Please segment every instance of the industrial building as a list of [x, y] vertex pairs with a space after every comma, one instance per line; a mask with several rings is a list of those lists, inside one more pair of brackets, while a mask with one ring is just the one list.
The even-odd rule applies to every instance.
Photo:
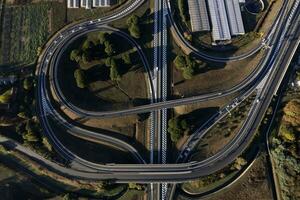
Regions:
[[208, 3], [209, 10], [212, 27], [212, 37], [214, 41], [220, 41], [229, 40], [232, 38], [231, 37], [228, 20], [224, 0], [209, 0]]
[[212, 31], [212, 38], [214, 42], [230, 40], [231, 36], [235, 36], [245, 34], [245, 31], [242, 18], [240, 4], [243, 0], [207, 0], [208, 6], [207, 10], [206, 0], [189, 0], [188, 3], [189, 11], [191, 22], [192, 32], [207, 31]]
[[79, 8], [80, 4], [80, 0], [68, 0], [67, 3], [67, 7], [70, 8]]
[[205, 31], [210, 31], [209, 17], [208, 16], [206, 1], [204, 0], [189, 0], [188, 3], [189, 11], [191, 22], [192, 31], [194, 32]]
[[92, 0], [81, 0], [81, 6], [82, 8], [91, 9], [92, 7]]
[[81, 8], [90, 9], [94, 7], [108, 7], [112, 5], [112, 0], [68, 0], [68, 4], [67, 2], [68, 8], [79, 8], [79, 3]]
[[111, 0], [93, 0], [93, 7], [107, 7], [111, 6]]
[[242, 35], [245, 34], [245, 31], [242, 18], [240, 4], [240, 0], [225, 0], [225, 4], [226, 6], [228, 19], [229, 23], [230, 31], [232, 36]]

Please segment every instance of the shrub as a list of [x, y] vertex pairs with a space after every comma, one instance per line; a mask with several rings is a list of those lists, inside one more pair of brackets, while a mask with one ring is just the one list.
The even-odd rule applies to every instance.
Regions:
[[99, 42], [99, 43], [103, 45], [106, 40], [107, 42], [108, 37], [108, 33], [104, 32], [100, 32], [98, 36]]
[[6, 90], [5, 92], [0, 95], [0, 103], [6, 104], [4, 103], [9, 103], [10, 100], [12, 96], [13, 92], [13, 88]]
[[125, 64], [131, 64], [131, 58], [129, 53], [125, 53], [122, 55], [122, 59]]
[[170, 134], [170, 135], [172, 142], [176, 143], [179, 139], [183, 136], [184, 132], [188, 130], [188, 125], [186, 121], [187, 120], [180, 120], [177, 118], [173, 118], [168, 121], [168, 131]]
[[106, 41], [104, 42], [105, 48], [105, 53], [109, 56], [111, 56], [114, 52], [115, 54], [115, 51], [112, 44], [108, 41]]
[[86, 82], [86, 78], [83, 70], [79, 69], [76, 69], [74, 73], [74, 77], [76, 81], [77, 87], [81, 88], [82, 89], [86, 87], [87, 86]]
[[71, 61], [75, 61], [75, 62], [79, 63], [81, 59], [81, 56], [79, 50], [75, 49], [76, 50], [72, 50], [70, 54], [70, 59]]

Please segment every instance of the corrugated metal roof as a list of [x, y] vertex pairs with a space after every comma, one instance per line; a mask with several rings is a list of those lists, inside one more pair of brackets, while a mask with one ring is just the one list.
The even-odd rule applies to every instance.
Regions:
[[238, 35], [245, 34], [245, 31], [242, 18], [241, 11], [240, 7], [239, 0], [226, 0], [225, 3], [227, 11], [227, 13], [231, 35]]
[[228, 22], [224, 0], [209, 0], [208, 2], [210, 15], [212, 26], [212, 37], [214, 41], [230, 40], [231, 38], [230, 31], [229, 27]]
[[210, 30], [210, 26], [209, 21], [207, 9], [206, 2], [205, 0], [189, 0], [188, 3], [192, 29], [193, 32], [204, 31], [208, 31]]

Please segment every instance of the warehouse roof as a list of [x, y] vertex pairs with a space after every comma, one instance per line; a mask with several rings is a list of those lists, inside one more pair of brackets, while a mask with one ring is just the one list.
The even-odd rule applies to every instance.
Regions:
[[226, 0], [225, 3], [227, 11], [228, 18], [231, 35], [238, 35], [245, 34], [245, 31], [242, 18], [241, 11], [240, 7], [239, 0]]
[[193, 32], [204, 31], [210, 31], [210, 28], [208, 14], [207, 10], [206, 1], [204, 0], [189, 0], [188, 3], [192, 29]]
[[214, 41], [230, 40], [231, 38], [228, 22], [224, 0], [209, 0], [208, 2], [210, 15], [212, 26], [212, 37]]

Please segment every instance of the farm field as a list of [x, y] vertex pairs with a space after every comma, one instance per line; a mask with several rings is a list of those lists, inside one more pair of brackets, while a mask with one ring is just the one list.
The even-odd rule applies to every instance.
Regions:
[[1, 46], [0, 65], [26, 65], [34, 62], [38, 55], [41, 47], [42, 47], [49, 37], [53, 33], [64, 25], [64, 19], [60, 11], [63, 11], [63, 7], [59, 7], [60, 3], [56, 2], [51, 3], [45, 2], [40, 3], [19, 5], [11, 5], [9, 4], [5, 5], [2, 11], [3, 16], [1, 38]]

